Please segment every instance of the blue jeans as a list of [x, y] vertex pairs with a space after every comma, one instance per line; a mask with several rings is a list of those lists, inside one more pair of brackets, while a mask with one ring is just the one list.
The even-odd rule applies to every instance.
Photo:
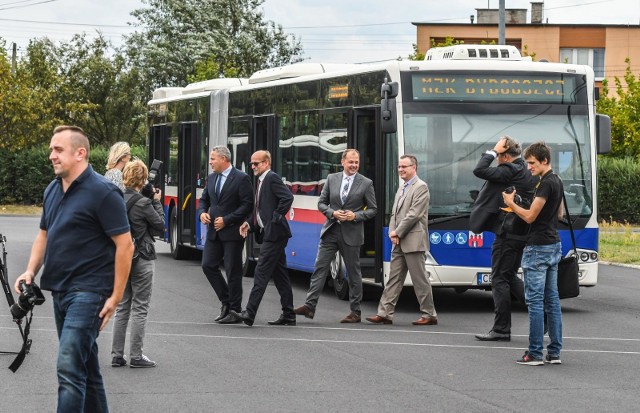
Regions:
[[54, 313], [59, 340], [59, 348], [57, 364], [57, 373], [59, 385], [58, 392], [58, 412], [108, 412], [107, 398], [99, 366], [97, 340], [101, 321], [99, 314], [107, 298], [96, 293], [84, 291], [72, 290], [65, 292], [53, 292]]
[[547, 313], [550, 342], [547, 347], [547, 353], [551, 356], [559, 356], [562, 348], [562, 317], [557, 285], [557, 274], [558, 266], [561, 256], [561, 243], [545, 245], [533, 245], [525, 247], [522, 260], [522, 268], [524, 273], [525, 299], [528, 306], [529, 324], [529, 355], [540, 360], [543, 356], [544, 326], [544, 314]]

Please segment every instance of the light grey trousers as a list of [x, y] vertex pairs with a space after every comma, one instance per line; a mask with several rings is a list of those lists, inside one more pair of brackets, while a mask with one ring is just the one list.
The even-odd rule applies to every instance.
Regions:
[[122, 357], [124, 354], [124, 350], [128, 321], [131, 317], [130, 351], [129, 358], [139, 358], [142, 354], [145, 331], [153, 284], [154, 262], [139, 258], [132, 263], [131, 272], [124, 292], [123, 297], [116, 310], [114, 323], [112, 347], [111, 353], [112, 357]]
[[395, 247], [392, 253], [390, 265], [390, 275], [385, 287], [379, 303], [377, 315], [390, 319], [393, 319], [397, 302], [402, 291], [407, 274], [407, 271], [410, 272], [415, 293], [418, 300], [422, 317], [438, 317], [434, 305], [431, 284], [425, 266], [426, 252], [419, 252], [403, 253], [400, 247]]

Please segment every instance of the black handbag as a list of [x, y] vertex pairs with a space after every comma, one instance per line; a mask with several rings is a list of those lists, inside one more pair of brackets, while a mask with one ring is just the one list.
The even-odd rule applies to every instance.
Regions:
[[558, 286], [559, 299], [572, 298], [579, 296], [579, 274], [578, 255], [573, 227], [566, 200], [563, 193], [563, 200], [570, 230], [571, 237], [573, 245], [573, 255], [561, 259], [558, 265], [557, 288]]

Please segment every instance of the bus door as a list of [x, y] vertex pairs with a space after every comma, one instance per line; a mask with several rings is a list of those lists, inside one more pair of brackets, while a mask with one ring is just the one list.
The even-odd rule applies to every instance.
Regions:
[[200, 148], [200, 139], [199, 126], [197, 122], [190, 122], [186, 123], [181, 123], [179, 127], [178, 146], [179, 159], [178, 166], [178, 186], [177, 203], [175, 208], [177, 211], [177, 234], [178, 244], [196, 247], [196, 210], [197, 196], [196, 191], [197, 185], [196, 180], [199, 174], [200, 158], [201, 153]]
[[369, 220], [364, 223], [365, 242], [361, 250], [361, 265], [363, 278], [369, 278], [381, 283], [383, 277], [382, 266], [382, 232], [384, 216], [384, 177], [382, 164], [384, 165], [380, 124], [380, 108], [359, 108], [354, 110], [352, 115], [351, 130], [349, 134], [350, 140], [348, 147], [357, 149], [360, 154], [360, 165], [359, 172], [373, 181], [375, 190], [378, 213], [374, 219]]
[[162, 161], [163, 163], [158, 174], [158, 178], [156, 180], [155, 185], [164, 192], [165, 180], [164, 178], [165, 174], [165, 167], [167, 163], [166, 155], [168, 152], [168, 145], [171, 128], [167, 125], [155, 125], [150, 129], [149, 144], [149, 157], [147, 161], [147, 165], [150, 166], [155, 159]]
[[266, 150], [270, 151], [272, 158], [272, 166], [277, 164], [273, 158], [276, 154], [276, 150], [278, 143], [275, 136], [276, 126], [276, 115], [268, 115], [266, 116], [259, 116], [253, 117], [250, 134], [249, 145], [251, 149], [250, 155], [259, 150]]
[[[277, 156], [277, 147], [278, 143], [276, 135], [276, 115], [266, 115], [253, 117], [250, 125], [249, 140], [248, 144], [250, 149], [248, 156], [250, 158], [255, 151], [262, 150], [268, 150], [271, 154], [271, 163], [273, 168], [277, 165], [275, 157]], [[245, 276], [253, 276], [253, 272], [256, 264], [255, 260], [259, 255], [259, 249], [260, 245], [254, 240], [251, 234], [247, 241], [247, 256], [252, 260], [247, 260], [243, 258], [243, 272]], [[251, 167], [249, 163], [250, 159], [247, 159], [248, 171], [253, 180], [253, 187], [255, 188], [257, 184], [257, 178], [250, 173]]]

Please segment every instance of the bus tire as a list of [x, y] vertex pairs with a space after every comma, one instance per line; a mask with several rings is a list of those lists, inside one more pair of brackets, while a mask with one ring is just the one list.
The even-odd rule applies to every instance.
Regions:
[[188, 258], [189, 252], [187, 248], [179, 244], [178, 238], [177, 217], [177, 210], [175, 206], [170, 213], [170, 248], [172, 257], [177, 260], [182, 260]]
[[333, 286], [335, 295], [342, 300], [349, 300], [349, 287], [347, 277], [347, 273], [345, 264], [339, 252], [337, 252], [335, 257], [330, 266], [330, 272], [332, 279]]
[[249, 258], [249, 243], [248, 241], [243, 249], [242, 258], [242, 269], [243, 277], [253, 278], [255, 273], [255, 269], [257, 264], [254, 259]]

